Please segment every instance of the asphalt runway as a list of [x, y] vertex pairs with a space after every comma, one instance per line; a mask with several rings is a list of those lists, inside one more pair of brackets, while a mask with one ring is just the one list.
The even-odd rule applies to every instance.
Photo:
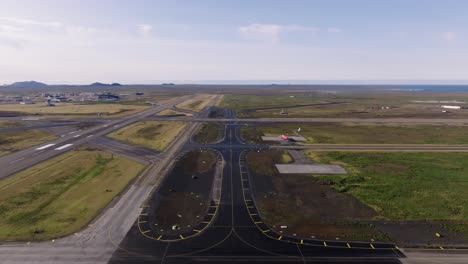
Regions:
[[36, 164], [49, 159], [84, 144], [88, 143], [95, 138], [108, 134], [123, 127], [139, 121], [158, 112], [171, 107], [173, 104], [182, 102], [189, 99], [194, 96], [183, 96], [165, 104], [118, 119], [116, 119], [110, 122], [84, 130], [79, 130], [73, 131], [64, 136], [52, 141], [7, 155], [0, 158], [0, 165], [3, 168], [0, 172], [0, 179], [4, 178], [26, 168], [30, 167]]
[[[259, 219], [254, 202], [249, 191], [249, 183], [243, 163], [243, 152], [249, 146], [240, 141], [239, 134], [239, 126], [233, 121], [226, 124], [226, 136], [223, 141], [216, 144], [206, 144], [205, 148], [213, 148], [223, 154], [224, 164], [221, 197], [214, 220], [204, 231], [195, 236], [188, 239], [181, 238], [170, 242], [161, 241], [156, 238], [151, 239], [146, 237], [138, 227], [136, 221], [112, 257], [110, 263], [229, 263], [249, 262], [262, 263], [365, 263], [400, 263], [399, 258], [405, 257], [394, 245], [385, 243], [349, 243], [338, 241], [311, 240], [286, 237], [274, 233]], [[184, 150], [195, 149], [200, 147], [189, 142], [185, 145]], [[233, 148], [229, 146], [245, 146], [246, 148]]]
[[312, 104], [292, 105], [277, 106], [269, 107], [263, 107], [255, 108], [241, 109], [244, 111], [249, 111], [266, 110], [279, 109], [286, 108], [284, 109], [293, 108], [309, 107], [322, 106], [334, 105], [345, 104], [350, 104], [347, 102], [328, 102], [324, 103], [316, 103]]

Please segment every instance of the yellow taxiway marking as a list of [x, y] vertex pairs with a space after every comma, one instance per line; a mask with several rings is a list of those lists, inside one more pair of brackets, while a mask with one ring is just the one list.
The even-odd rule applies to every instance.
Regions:
[[300, 244], [303, 244], [303, 240], [300, 240]]
[[201, 223], [209, 224], [211, 222], [203, 221]]
[[278, 237], [278, 240], [281, 240], [282, 238], [282, 236]]
[[218, 206], [215, 205], [213, 206], [209, 206], [212, 207], [216, 208]]
[[147, 231], [142, 231], [142, 234], [145, 234], [151, 231], [149, 230], [145, 230]]
[[323, 244], [326, 248], [327, 247], [327, 243], [325, 242], [323, 242]]
[[258, 222], [254, 222], [254, 224], [259, 224], [264, 223], [260, 221]]
[[347, 242], [347, 247], [350, 248], [351, 248], [350, 244], [348, 243]]
[[139, 224], [148, 222], [146, 221], [142, 221], [138, 222]]
[[212, 213], [208, 213], [209, 216], [214, 216], [216, 214]]
[[441, 234], [440, 233], [436, 233], [434, 234], [438, 237], [441, 237]]
[[161, 235], [156, 239], [159, 240], [162, 238], [162, 235]]
[[249, 214], [252, 216], [256, 216], [258, 214]]
[[441, 250], [445, 250], [444, 249], [441, 245], [440, 248]]
[[181, 235], [178, 236], [182, 239], [183, 239], [185, 238]]
[[193, 231], [200, 233], [201, 231], [202, 230], [193, 229]]
[[268, 229], [266, 230], [261, 231], [264, 233], [270, 232], [270, 230]]
[[255, 207], [253, 206], [247, 206], [247, 208], [251, 209]]
[[370, 246], [373, 250], [374, 249], [376, 248], [372, 245], [374, 244], [370, 244]]
[[248, 199], [244, 200], [247, 202], [251, 202], [253, 200]]
[[397, 246], [395, 246], [395, 249], [399, 250], [399, 247]]

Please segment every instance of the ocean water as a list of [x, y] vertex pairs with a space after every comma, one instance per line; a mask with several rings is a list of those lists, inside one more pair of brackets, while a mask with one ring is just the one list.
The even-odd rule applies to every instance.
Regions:
[[[379, 93], [382, 92], [438, 92], [442, 93], [449, 92], [468, 92], [468, 85], [349, 85], [347, 89], [335, 89], [323, 89], [322, 92], [345, 93], [350, 93], [373, 92]], [[352, 88], [355, 87], [355, 89]]]

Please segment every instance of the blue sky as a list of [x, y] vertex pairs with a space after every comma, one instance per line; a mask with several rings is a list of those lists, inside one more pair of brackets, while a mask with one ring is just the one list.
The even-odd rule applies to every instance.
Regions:
[[1, 0], [0, 8], [0, 83], [31, 79], [51, 83], [87, 83], [97, 81], [131, 83], [149, 83], [163, 81], [188, 82], [210, 80], [282, 80], [293, 82], [303, 80], [341, 82], [356, 80], [364, 82], [451, 82], [468, 80], [468, 1], [443, 0], [365, 1], [354, 0], [298, 1], [176, 1], [101, 1], [44, 0], [40, 1]]

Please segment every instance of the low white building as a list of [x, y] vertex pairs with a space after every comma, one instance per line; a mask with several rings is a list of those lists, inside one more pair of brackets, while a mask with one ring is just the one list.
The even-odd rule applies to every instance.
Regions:
[[461, 106], [457, 106], [447, 105], [442, 105], [441, 107], [445, 109], [458, 109], [456, 110], [461, 109]]

